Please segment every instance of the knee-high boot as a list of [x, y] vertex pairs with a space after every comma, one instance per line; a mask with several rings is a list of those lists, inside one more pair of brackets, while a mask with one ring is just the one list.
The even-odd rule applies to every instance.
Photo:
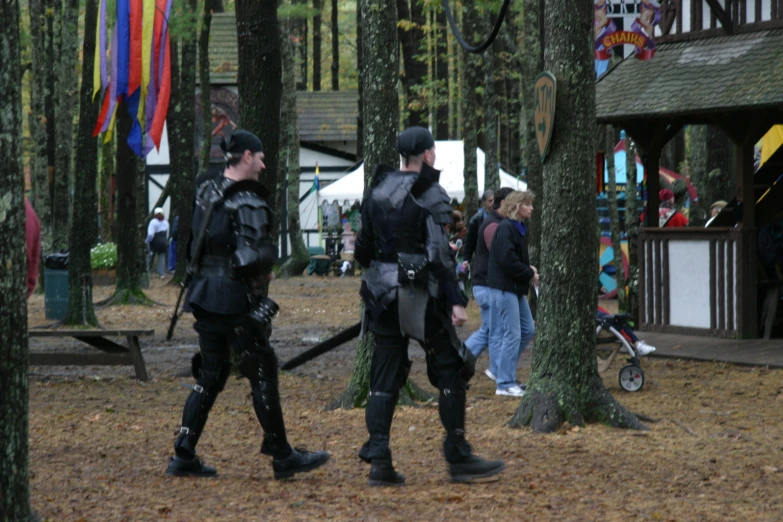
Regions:
[[365, 420], [369, 435], [369, 440], [364, 444], [359, 453], [359, 457], [366, 462], [371, 462], [375, 459], [381, 459], [391, 461], [391, 451], [389, 445], [389, 436], [398, 394], [393, 394], [382, 392], [371, 392], [365, 412]]

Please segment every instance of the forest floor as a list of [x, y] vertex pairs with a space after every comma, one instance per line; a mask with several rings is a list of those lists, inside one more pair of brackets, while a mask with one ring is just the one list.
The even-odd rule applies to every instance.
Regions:
[[[177, 479], [163, 476], [190, 384], [189, 364], [198, 342], [189, 316], [182, 317], [173, 342], [163, 340], [178, 289], [157, 278], [146, 294], [162, 306], [109, 307], [97, 310], [102, 327], [155, 329], [155, 337], [141, 340], [150, 381], [137, 382], [131, 366], [95, 367], [30, 367], [30, 476], [32, 505], [42, 519], [51, 521], [170, 520], [446, 520], [617, 521], [630, 519], [672, 521], [783, 520], [783, 371], [715, 363], [650, 358], [642, 361], [647, 381], [639, 393], [626, 393], [617, 384], [618, 360], [604, 376], [604, 384], [626, 407], [657, 420], [648, 431], [617, 430], [601, 425], [565, 426], [556, 434], [542, 435], [505, 426], [518, 406], [518, 399], [494, 396], [494, 384], [483, 375], [488, 359], [482, 354], [468, 395], [467, 434], [478, 455], [505, 460], [506, 469], [494, 482], [467, 485], [450, 483], [441, 453], [442, 433], [436, 405], [397, 408], [391, 437], [396, 467], [408, 477], [406, 487], [390, 489], [368, 487], [368, 468], [356, 454], [366, 437], [363, 410], [325, 411], [324, 407], [346, 389], [356, 348], [353, 341], [291, 372], [281, 373], [280, 387], [290, 440], [294, 445], [331, 451], [333, 459], [319, 470], [284, 481], [273, 480], [270, 460], [258, 453], [262, 433], [253, 414], [247, 382], [232, 376], [212, 412], [198, 449], [205, 462], [218, 468], [220, 475], [213, 479]], [[273, 282], [270, 296], [280, 304], [272, 341], [282, 362], [358, 320], [358, 278], [299, 278]], [[76, 340], [31, 338], [30, 351], [89, 351]], [[431, 392], [420, 347], [411, 344], [412, 380]], [[30, 327], [45, 325], [43, 296], [36, 294], [29, 300]], [[471, 303], [469, 324], [459, 329], [464, 338], [479, 324], [477, 307]], [[518, 376], [523, 382], [529, 373], [530, 350], [521, 357]], [[95, 287], [95, 301], [111, 295], [113, 287]]]

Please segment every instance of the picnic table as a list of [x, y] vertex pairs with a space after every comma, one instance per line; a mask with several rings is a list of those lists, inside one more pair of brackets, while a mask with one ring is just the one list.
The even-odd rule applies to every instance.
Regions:
[[[137, 379], [145, 382], [148, 378], [144, 360], [141, 352], [139, 337], [150, 337], [154, 335], [154, 330], [131, 330], [117, 329], [109, 330], [95, 329], [91, 330], [83, 329], [58, 330], [52, 329], [32, 329], [27, 332], [30, 338], [39, 337], [72, 337], [98, 349], [101, 353], [29, 353], [29, 362], [30, 366], [59, 366], [68, 365], [79, 366], [102, 365], [130, 365], [134, 366]], [[110, 339], [112, 337], [126, 337], [128, 346], [123, 346]]]

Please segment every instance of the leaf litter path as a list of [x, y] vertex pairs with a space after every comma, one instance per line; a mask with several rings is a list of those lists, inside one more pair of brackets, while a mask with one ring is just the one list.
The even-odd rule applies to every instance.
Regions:
[[[505, 460], [507, 468], [496, 482], [470, 485], [450, 484], [441, 454], [442, 433], [436, 406], [398, 407], [391, 437], [396, 465], [409, 479], [404, 488], [378, 489], [367, 486], [368, 467], [355, 456], [366, 436], [363, 410], [327, 412], [322, 408], [345, 389], [354, 360], [351, 344], [281, 376], [282, 399], [292, 444], [332, 451], [332, 460], [319, 470], [289, 481], [274, 481], [269, 460], [258, 453], [262, 433], [253, 414], [247, 382], [232, 377], [213, 410], [199, 448], [202, 457], [221, 472], [217, 479], [173, 479], [163, 475], [191, 379], [182, 375], [197, 341], [185, 316], [172, 343], [161, 342], [169, 310], [128, 307], [101, 310], [98, 315], [104, 325], [154, 328], [158, 336], [144, 348], [152, 381], [143, 384], [132, 380], [132, 369], [123, 367], [33, 368], [30, 389], [30, 452], [31, 496], [34, 508], [44, 520], [412, 520], [508, 520], [609, 521], [631, 519], [671, 521], [710, 520], [777, 521], [783, 519], [783, 371], [712, 363], [656, 359], [644, 361], [646, 383], [641, 393], [627, 394], [617, 385], [617, 361], [604, 382], [626, 407], [659, 420], [646, 432], [630, 432], [594, 425], [583, 428], [565, 426], [558, 434], [544, 435], [505, 427], [519, 401], [495, 396], [493, 384], [481, 374], [488, 362], [482, 355], [468, 397], [468, 435], [478, 455]], [[356, 279], [297, 278], [273, 283], [272, 295], [283, 307], [273, 338], [283, 360], [307, 347], [305, 338], [321, 337], [357, 321]], [[176, 288], [155, 281], [149, 295], [157, 301], [174, 306]], [[421, 349], [411, 346], [414, 381], [428, 388]], [[43, 324], [42, 296], [32, 297], [30, 324]], [[478, 324], [476, 307], [471, 304], [471, 324], [460, 333], [465, 336]], [[520, 363], [519, 378], [527, 377], [528, 353]], [[39, 344], [36, 349], [61, 349]]]

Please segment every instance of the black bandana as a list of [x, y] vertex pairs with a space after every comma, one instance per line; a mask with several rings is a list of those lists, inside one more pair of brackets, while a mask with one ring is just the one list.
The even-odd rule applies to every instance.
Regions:
[[227, 142], [224, 140], [221, 144], [221, 148], [228, 158], [242, 156], [247, 149], [250, 153], [263, 152], [263, 146], [261, 140], [254, 134], [248, 131], [242, 130], [237, 130], [232, 134]]
[[417, 156], [422, 154], [434, 146], [435, 142], [433, 137], [429, 130], [418, 126], [413, 126], [405, 130], [397, 137], [396, 144], [396, 148], [399, 154], [407, 160], [410, 156]]

